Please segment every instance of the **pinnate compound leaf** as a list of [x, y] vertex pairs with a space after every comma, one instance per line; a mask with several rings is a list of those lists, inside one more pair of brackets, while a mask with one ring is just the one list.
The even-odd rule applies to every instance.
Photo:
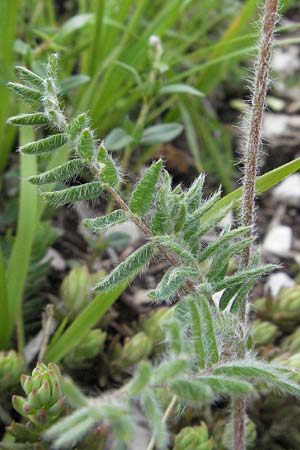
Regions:
[[36, 154], [47, 153], [52, 151], [64, 145], [67, 141], [67, 135], [63, 133], [59, 133], [61, 134], [56, 134], [37, 141], [26, 144], [20, 147], [20, 151], [25, 154]]
[[68, 180], [74, 176], [80, 174], [84, 170], [85, 166], [83, 162], [79, 159], [75, 159], [69, 161], [62, 165], [48, 171], [42, 173], [38, 175], [29, 177], [28, 179], [30, 183], [39, 185]]
[[128, 220], [128, 216], [125, 211], [121, 210], [117, 210], [107, 215], [95, 218], [87, 219], [83, 220], [83, 224], [92, 231], [95, 232], [102, 232], [114, 225], [125, 221]]
[[155, 192], [157, 183], [163, 166], [162, 160], [158, 160], [150, 166], [142, 177], [137, 184], [132, 194], [130, 201], [129, 206], [132, 212], [140, 216], [144, 216], [150, 208]]
[[134, 276], [138, 274], [150, 261], [154, 253], [154, 248], [152, 243], [148, 243], [138, 249], [129, 256], [114, 269], [109, 275], [104, 278], [95, 286], [95, 290], [100, 291], [104, 291], [109, 290], [113, 288], [117, 285], [129, 279], [131, 280]]
[[73, 186], [59, 191], [47, 192], [42, 193], [42, 197], [50, 204], [53, 206], [57, 206], [75, 202], [94, 199], [98, 197], [102, 193], [102, 188], [99, 182], [95, 180], [95, 182], [86, 183], [78, 186]]
[[48, 116], [46, 115], [48, 114], [40, 113], [34, 113], [30, 114], [21, 114], [14, 116], [10, 117], [7, 121], [7, 123], [15, 126], [32, 125], [49, 125], [50, 121]]
[[165, 273], [162, 279], [155, 290], [150, 291], [148, 295], [160, 301], [169, 299], [173, 297], [178, 291], [186, 282], [187, 280], [198, 276], [198, 271], [196, 268], [187, 266], [178, 266], [180, 267], [171, 268]]
[[121, 177], [114, 161], [111, 156], [110, 156], [102, 143], [98, 150], [97, 159], [100, 164], [100, 175], [104, 182], [110, 184], [108, 185], [114, 186], [118, 184], [121, 178]]

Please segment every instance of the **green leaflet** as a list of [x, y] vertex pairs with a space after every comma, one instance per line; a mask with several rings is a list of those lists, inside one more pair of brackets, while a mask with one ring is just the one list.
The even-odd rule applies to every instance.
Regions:
[[24, 100], [30, 103], [39, 103], [41, 98], [42, 94], [39, 90], [32, 88], [26, 86], [19, 83], [17, 83], [9, 82], [7, 86], [16, 94]]
[[181, 399], [187, 402], [192, 403], [198, 403], [205, 402], [213, 398], [213, 392], [209, 385], [192, 380], [180, 379], [174, 380], [176, 381], [171, 381], [170, 386], [170, 390], [175, 394]]
[[237, 292], [237, 293], [232, 303], [230, 310], [233, 313], [237, 312], [240, 308], [242, 304], [246, 301], [247, 296], [254, 286], [256, 282], [256, 279], [254, 279], [249, 282], [242, 285]]
[[198, 226], [198, 228], [195, 238], [201, 239], [202, 238], [211, 230], [224, 218], [231, 208], [231, 205], [219, 211], [213, 216], [202, 224], [202, 225]]
[[73, 177], [74, 176], [80, 174], [84, 170], [85, 166], [83, 162], [79, 159], [74, 159], [62, 165], [48, 171], [44, 172], [39, 175], [32, 176], [27, 179], [33, 184], [37, 184], [40, 185], [60, 181], [64, 181]]
[[74, 138], [86, 127], [88, 122], [87, 115], [84, 113], [82, 113], [71, 120], [67, 127], [67, 133], [73, 138]]
[[62, 205], [67, 203], [71, 203], [79, 201], [95, 199], [101, 194], [102, 188], [99, 181], [92, 182], [71, 187], [58, 191], [48, 192], [43, 192], [41, 195], [47, 202], [53, 206], [57, 206]]
[[162, 160], [158, 160], [149, 167], [136, 186], [132, 194], [130, 201], [129, 206], [132, 212], [140, 216], [144, 216], [150, 208], [155, 192], [157, 183], [163, 166]]
[[14, 116], [10, 117], [7, 121], [7, 123], [8, 123], [15, 126], [28, 125], [48, 125], [49, 123], [49, 118], [47, 114], [41, 113], [34, 113], [30, 114], [21, 114]]
[[154, 253], [153, 243], [148, 243], [138, 249], [129, 256], [114, 269], [109, 275], [104, 278], [95, 286], [95, 290], [100, 291], [104, 291], [112, 289], [115, 286], [129, 279], [138, 274], [150, 261]]
[[32, 87], [37, 88], [41, 88], [42, 84], [43, 84], [43, 80], [40, 76], [28, 69], [24, 67], [20, 66], [16, 66], [15, 69], [19, 77], [25, 82], [31, 85]]
[[174, 226], [174, 232], [177, 233], [182, 229], [184, 225], [186, 220], [187, 212], [186, 204], [183, 202], [178, 205], [179, 209], [179, 212], [176, 219]]
[[114, 186], [118, 184], [121, 178], [117, 168], [114, 161], [110, 155], [109, 155], [104, 146], [103, 143], [102, 143], [98, 150], [97, 159], [97, 160], [100, 164], [100, 175], [104, 182], [109, 184], [110, 186]]
[[186, 299], [189, 305], [191, 329], [191, 333], [192, 341], [194, 348], [195, 354], [197, 358], [198, 367], [204, 370], [206, 361], [205, 355], [205, 351], [203, 337], [203, 326], [202, 319], [200, 315], [199, 307], [194, 297], [190, 296]]
[[241, 286], [242, 285], [238, 284], [226, 289], [223, 293], [220, 299], [219, 303], [219, 307], [222, 311], [226, 308], [230, 301], [236, 293], [237, 293]]
[[169, 191], [167, 186], [163, 185], [159, 190], [156, 198], [155, 205], [155, 210], [153, 215], [151, 219], [151, 229], [154, 235], [158, 234], [162, 235], [166, 233], [171, 232], [171, 227], [170, 212], [168, 202], [168, 197]]
[[214, 255], [210, 266], [206, 276], [207, 280], [211, 283], [216, 282], [223, 279], [226, 274], [231, 257], [235, 255], [239, 255], [240, 252], [251, 244], [254, 238], [250, 237], [241, 240], [236, 243], [230, 244], [230, 242], [224, 242], [223, 244]]
[[122, 210], [117, 210], [107, 215], [91, 219], [85, 219], [83, 222], [84, 225], [92, 231], [95, 232], [102, 232], [114, 225], [125, 221], [128, 220], [128, 216], [126, 212]]
[[162, 419], [162, 413], [160, 409], [159, 405], [154, 396], [154, 395], [150, 389], [145, 389], [142, 394], [141, 401], [142, 408], [149, 422], [155, 438], [156, 445], [158, 449], [164, 449], [167, 443], [167, 431], [165, 422]]
[[193, 183], [189, 189], [186, 194], [186, 198], [187, 208], [188, 212], [191, 213], [193, 212], [199, 207], [202, 197], [203, 188], [205, 179], [205, 175], [201, 174], [199, 176]]
[[181, 324], [176, 320], [169, 320], [167, 321], [163, 321], [162, 326], [163, 330], [165, 331], [167, 338], [168, 345], [172, 352], [173, 352], [177, 355], [180, 355], [182, 353], [184, 345], [184, 336], [183, 336]]
[[152, 372], [152, 368], [148, 361], [141, 361], [138, 366], [136, 373], [134, 377], [129, 384], [128, 393], [130, 396], [134, 396], [140, 393], [144, 388], [150, 381]]
[[241, 227], [234, 230], [227, 232], [226, 232], [217, 238], [204, 249], [200, 254], [198, 258], [198, 262], [200, 263], [207, 259], [209, 257], [215, 252], [218, 251], [223, 244], [225, 244], [233, 239], [237, 237], [239, 237], [246, 233], [249, 229], [248, 227]]
[[93, 156], [94, 150], [94, 142], [92, 132], [87, 128], [86, 128], [81, 131], [77, 143], [77, 152], [80, 157], [86, 161], [91, 161]]
[[55, 79], [57, 78], [58, 72], [58, 55], [54, 53], [48, 57], [47, 70], [48, 77]]
[[186, 282], [187, 280], [198, 276], [198, 270], [193, 267], [185, 266], [181, 266], [171, 268], [165, 273], [162, 279], [155, 290], [150, 291], [148, 295], [160, 301], [165, 300], [171, 299], [177, 292]]
[[214, 291], [217, 292], [221, 291], [221, 290], [243, 282], [247, 281], [251, 278], [256, 278], [260, 276], [276, 269], [276, 265], [269, 264], [261, 267], [257, 267], [252, 269], [250, 268], [242, 270], [235, 274], [234, 275], [225, 277], [224, 279], [219, 281], [214, 284]]
[[179, 374], [184, 372], [188, 366], [188, 362], [186, 358], [181, 358], [179, 357], [171, 361], [163, 362], [157, 367], [153, 370], [153, 375], [152, 373], [153, 379], [155, 384], [159, 384], [169, 380], [173, 378]]
[[201, 384], [202, 383], [207, 385], [216, 393], [228, 395], [241, 395], [251, 393], [253, 390], [253, 386], [249, 382], [240, 380], [234, 378], [222, 376], [217, 376], [211, 375], [213, 376], [203, 376], [199, 377], [197, 381]]
[[154, 236], [153, 239], [154, 242], [158, 242], [163, 245], [169, 248], [170, 249], [185, 262], [197, 265], [197, 262], [193, 256], [188, 250], [184, 248], [184, 242], [181, 241], [175, 237], [170, 236], [172, 237], [167, 236], [163, 235], [165, 236]]
[[22, 153], [29, 154], [37, 154], [50, 152], [64, 145], [67, 141], [67, 135], [63, 133], [52, 135], [43, 139], [33, 142], [26, 144], [19, 149]]
[[219, 360], [219, 353], [217, 341], [215, 334], [214, 327], [213, 319], [209, 304], [205, 296], [201, 295], [200, 298], [199, 307], [201, 316], [203, 337], [205, 352], [205, 357], [206, 363], [211, 365], [216, 364]]

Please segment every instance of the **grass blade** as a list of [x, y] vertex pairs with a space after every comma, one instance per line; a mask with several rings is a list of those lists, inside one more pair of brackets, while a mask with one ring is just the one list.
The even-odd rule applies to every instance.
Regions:
[[[14, 324], [17, 318], [20, 328], [22, 324], [22, 298], [30, 261], [31, 252], [37, 220], [37, 188], [31, 184], [25, 179], [37, 172], [37, 166], [35, 156], [20, 155], [21, 161], [20, 201], [19, 208], [19, 212], [16, 236], [8, 264], [7, 273], [7, 292], [9, 308], [9, 332], [12, 332]], [[20, 143], [24, 144], [33, 140], [34, 136], [33, 129], [25, 128], [20, 131]]]

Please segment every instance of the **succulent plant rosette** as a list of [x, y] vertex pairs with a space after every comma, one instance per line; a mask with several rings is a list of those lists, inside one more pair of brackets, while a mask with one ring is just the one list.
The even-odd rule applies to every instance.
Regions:
[[33, 371], [31, 376], [25, 375], [21, 375], [21, 384], [26, 396], [25, 398], [20, 396], [14, 395], [12, 399], [13, 406], [18, 413], [25, 417], [39, 429], [45, 429], [51, 424], [56, 421], [57, 418], [62, 415], [65, 410], [65, 398], [63, 394], [62, 383], [62, 376], [59, 367], [52, 362], [47, 365], [39, 362]]

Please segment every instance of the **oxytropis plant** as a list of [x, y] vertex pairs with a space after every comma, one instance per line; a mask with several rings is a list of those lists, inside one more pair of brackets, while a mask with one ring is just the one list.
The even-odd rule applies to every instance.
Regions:
[[[156, 448], [164, 449], [168, 445], [167, 420], [175, 406], [198, 406], [210, 403], [220, 396], [244, 397], [260, 390], [270, 389], [298, 396], [300, 388], [291, 378], [289, 370], [278, 365], [258, 360], [251, 348], [251, 339], [245, 349], [245, 337], [249, 335], [249, 326], [241, 317], [240, 311], [245, 309], [247, 295], [259, 277], [273, 269], [272, 265], [260, 266], [258, 251], [244, 264], [233, 269], [231, 262], [249, 247], [253, 240], [248, 227], [221, 227], [214, 240], [209, 243], [205, 238], [225, 217], [230, 208], [219, 208], [220, 190], [206, 200], [203, 196], [204, 175], [200, 175], [187, 191], [179, 185], [174, 188], [170, 174], [164, 169], [162, 160], [155, 161], [145, 172], [137, 183], [128, 199], [124, 199], [120, 188], [125, 181], [115, 162], [102, 143], [97, 142], [85, 112], [69, 120], [60, 106], [57, 78], [58, 57], [54, 54], [49, 58], [46, 77], [42, 77], [23, 67], [16, 68], [24, 84], [10, 83], [10, 88], [25, 100], [37, 106], [38, 111], [13, 117], [8, 122], [14, 125], [45, 125], [49, 131], [49, 136], [22, 146], [19, 150], [27, 155], [50, 153], [65, 145], [72, 149], [72, 159], [60, 166], [30, 178], [29, 182], [39, 185], [58, 183], [59, 189], [42, 193], [43, 198], [54, 206], [86, 200], [91, 200], [105, 194], [112, 196], [119, 209], [98, 218], [84, 220], [84, 225], [98, 234], [118, 223], [133, 221], [145, 235], [145, 243], [96, 284], [95, 291], [104, 292], [127, 285], [140, 272], [153, 261], [163, 258], [171, 264], [157, 286], [148, 294], [157, 302], [176, 302], [172, 313], [162, 324], [166, 334], [166, 354], [160, 363], [143, 362], [138, 365], [132, 379], [120, 389], [91, 399], [76, 393], [74, 397], [75, 412], [53, 425], [46, 433], [47, 438], [56, 440], [54, 446], [69, 448], [100, 423], [108, 424], [116, 440], [115, 448], [125, 448], [133, 433], [132, 403], [138, 400], [154, 434], [147, 450]], [[69, 187], [67, 182], [81, 173], [88, 180], [86, 183]], [[159, 401], [161, 391], [170, 396], [170, 403], [164, 414]]]

